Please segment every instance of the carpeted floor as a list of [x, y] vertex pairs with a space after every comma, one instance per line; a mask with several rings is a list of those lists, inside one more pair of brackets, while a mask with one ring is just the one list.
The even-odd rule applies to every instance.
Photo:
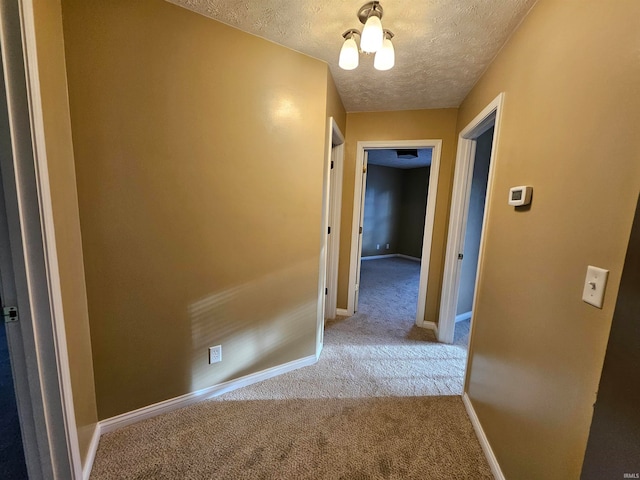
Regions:
[[150, 419], [105, 435], [101, 439], [91, 479], [255, 479], [491, 479], [491, 474], [461, 400], [468, 326], [458, 324], [454, 346], [435, 343], [432, 333], [414, 326], [419, 263], [402, 259], [363, 261], [362, 270], [360, 308], [357, 315], [327, 323], [324, 349], [319, 363], [227, 394], [216, 399]]
[[334, 321], [327, 322], [323, 350], [320, 360], [316, 365], [294, 371], [224, 395], [219, 399], [253, 400], [258, 399], [331, 398], [462, 395], [469, 329], [469, 321], [457, 323], [454, 345], [438, 344], [432, 331], [415, 326], [420, 263], [410, 260], [392, 257], [388, 259], [363, 261], [361, 269], [361, 289], [358, 314], [351, 317], [339, 317]]

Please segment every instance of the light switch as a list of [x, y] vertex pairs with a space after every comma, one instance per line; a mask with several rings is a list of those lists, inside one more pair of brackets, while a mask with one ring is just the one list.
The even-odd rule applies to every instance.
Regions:
[[609, 271], [604, 269], [592, 266], [588, 266], [583, 293], [583, 301], [592, 305], [598, 308], [602, 308], [605, 290], [608, 277]]

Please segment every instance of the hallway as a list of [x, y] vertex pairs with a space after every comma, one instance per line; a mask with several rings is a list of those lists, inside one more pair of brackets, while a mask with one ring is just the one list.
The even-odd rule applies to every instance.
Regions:
[[393, 258], [364, 262], [362, 275], [363, 289], [359, 313], [327, 323], [324, 349], [317, 364], [230, 392], [216, 398], [126, 427], [102, 436], [91, 479], [129, 478], [328, 478], [458, 478], [491, 479], [491, 474], [460, 397], [466, 358], [466, 344], [462, 336], [455, 346], [436, 343], [432, 332], [414, 326], [415, 305], [401, 304], [417, 293], [418, 262]]

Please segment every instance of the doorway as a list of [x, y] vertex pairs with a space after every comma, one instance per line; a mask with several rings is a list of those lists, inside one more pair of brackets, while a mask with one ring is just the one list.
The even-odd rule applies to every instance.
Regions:
[[0, 44], [2, 55], [0, 83], [0, 169], [2, 178], [0, 218], [0, 265], [2, 306], [14, 308], [15, 315], [7, 332], [16, 401], [27, 473], [29, 479], [62, 478], [78, 479], [83, 477], [72, 396], [56, 245], [54, 231], [41, 93], [37, 59], [33, 2], [10, 1], [0, 2]]
[[367, 152], [367, 168], [363, 212], [363, 224], [360, 278], [357, 301], [360, 306], [360, 293], [368, 289], [377, 296], [386, 295], [385, 302], [393, 304], [393, 309], [412, 319], [416, 317], [419, 292], [419, 277], [432, 153], [432, 149], [375, 149]]
[[471, 179], [471, 183], [468, 197], [467, 214], [463, 246], [463, 255], [461, 261], [460, 280], [459, 285], [454, 328], [454, 344], [457, 337], [468, 338], [470, 327], [477, 272], [480, 243], [483, 227], [486, 193], [494, 132], [494, 128], [492, 125], [488, 130], [477, 137]]
[[[429, 325], [424, 320], [429, 266], [437, 190], [441, 145], [441, 140], [417, 140], [413, 141], [377, 141], [357, 142], [356, 171], [354, 190], [354, 205], [352, 229], [347, 315], [352, 315], [357, 311], [361, 269], [366, 188], [368, 164], [371, 153], [375, 156], [377, 150], [405, 150], [428, 149], [431, 153], [428, 192], [424, 221], [422, 248], [420, 252], [420, 266], [418, 296], [415, 324], [423, 328]], [[386, 251], [386, 241], [383, 244]]]
[[335, 318], [337, 302], [338, 259], [340, 231], [340, 214], [342, 190], [343, 159], [344, 153], [344, 137], [334, 118], [329, 117], [327, 127], [326, 149], [327, 155], [324, 168], [321, 235], [322, 239], [321, 244], [318, 292], [317, 328], [316, 337], [316, 357], [319, 358], [324, 343], [324, 328], [325, 320]]
[[491, 197], [494, 166], [495, 150], [499, 132], [499, 123], [504, 93], [500, 94], [475, 118], [461, 132], [459, 136], [452, 199], [439, 320], [437, 335], [440, 342], [453, 344], [457, 320], [461, 322], [470, 322], [467, 326], [471, 331], [472, 339], [473, 319], [473, 311], [475, 306], [478, 275], [482, 267], [482, 258], [484, 233], [487, 217], [487, 208]]
[[325, 311], [324, 319], [334, 319], [336, 315], [339, 249], [343, 168], [344, 146], [344, 137], [339, 127], [333, 118], [330, 119], [331, 136], [330, 141], [330, 152], [328, 160], [329, 179], [328, 192], [326, 249], [327, 253], [326, 268]]
[[[27, 478], [27, 472], [19, 416], [16, 401], [16, 394], [12, 370], [11, 357], [9, 349], [9, 336], [11, 336], [14, 344], [19, 340], [19, 334], [16, 330], [18, 326], [7, 316], [0, 327], [0, 478], [8, 480], [19, 480]], [[2, 182], [2, 173], [0, 168], [0, 238], [4, 240], [8, 238]], [[8, 273], [3, 265], [7, 264], [7, 259], [0, 259], [0, 306], [5, 307], [6, 302], [4, 298], [3, 277], [7, 277]], [[6, 137], [8, 132], [3, 127], [0, 133], [2, 137], [0, 151], [4, 151]], [[4, 256], [7, 252], [4, 248], [0, 250], [0, 255]]]

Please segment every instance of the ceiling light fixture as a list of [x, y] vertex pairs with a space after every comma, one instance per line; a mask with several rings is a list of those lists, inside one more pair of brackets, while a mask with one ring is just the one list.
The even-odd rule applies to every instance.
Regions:
[[[395, 53], [393, 45], [390, 40], [395, 36], [391, 31], [383, 29], [381, 21], [383, 13], [382, 7], [378, 1], [371, 1], [362, 6], [359, 10], [357, 15], [359, 20], [364, 26], [362, 33], [356, 29], [350, 29], [343, 34], [345, 41], [340, 52], [339, 63], [340, 68], [347, 70], [352, 70], [358, 67], [359, 59], [359, 52], [361, 51], [366, 54], [375, 53], [374, 67], [379, 70], [389, 70], [395, 65]], [[360, 47], [359, 49], [354, 37], [354, 35], [360, 36]]]

